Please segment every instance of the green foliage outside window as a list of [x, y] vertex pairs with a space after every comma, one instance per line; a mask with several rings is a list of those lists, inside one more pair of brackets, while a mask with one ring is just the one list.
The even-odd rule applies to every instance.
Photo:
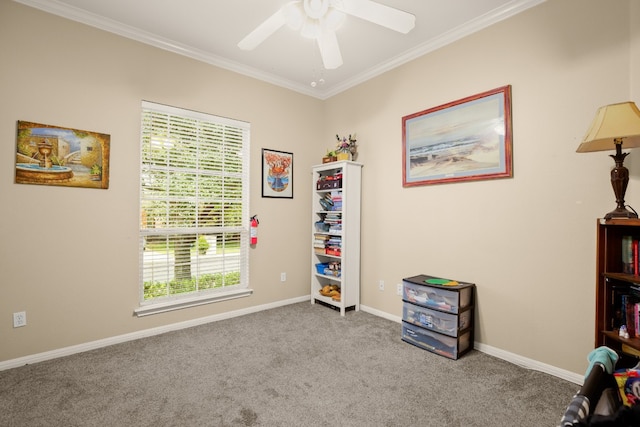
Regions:
[[144, 300], [170, 295], [181, 294], [235, 285], [240, 284], [240, 272], [232, 272], [225, 275], [221, 273], [201, 275], [196, 281], [195, 277], [190, 279], [172, 280], [168, 283], [162, 282], [144, 282]]

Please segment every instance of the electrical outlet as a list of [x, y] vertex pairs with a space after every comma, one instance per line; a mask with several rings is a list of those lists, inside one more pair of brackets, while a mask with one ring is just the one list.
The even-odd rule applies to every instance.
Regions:
[[13, 327], [15, 328], [19, 327], [26, 326], [27, 323], [26, 318], [26, 311], [21, 311], [23, 312], [19, 312], [13, 313]]
[[286, 280], [286, 272], [281, 272], [280, 276], [280, 280], [281, 282], [285, 282]]
[[385, 287], [384, 280], [379, 280], [379, 289], [380, 291], [384, 291]]
[[397, 295], [402, 296], [403, 292], [403, 288], [402, 284], [397, 284], [396, 287], [397, 285], [396, 291]]

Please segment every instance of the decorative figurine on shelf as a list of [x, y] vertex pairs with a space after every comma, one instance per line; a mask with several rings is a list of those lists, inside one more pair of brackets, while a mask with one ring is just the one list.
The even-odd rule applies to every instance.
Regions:
[[628, 339], [630, 338], [626, 325], [622, 325], [619, 330], [619, 336], [623, 338]]
[[348, 137], [341, 137], [336, 133], [337, 147], [335, 151], [337, 156], [338, 160], [355, 160], [357, 156], [357, 142], [355, 134], [349, 134]]

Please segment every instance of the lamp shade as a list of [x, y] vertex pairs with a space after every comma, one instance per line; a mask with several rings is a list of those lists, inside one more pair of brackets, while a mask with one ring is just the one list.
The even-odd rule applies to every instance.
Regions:
[[616, 144], [622, 143], [625, 148], [631, 148], [640, 147], [640, 111], [633, 101], [608, 105], [599, 108], [593, 121], [587, 133], [582, 142], [578, 147], [577, 152], [587, 152], [611, 150], [616, 148]]

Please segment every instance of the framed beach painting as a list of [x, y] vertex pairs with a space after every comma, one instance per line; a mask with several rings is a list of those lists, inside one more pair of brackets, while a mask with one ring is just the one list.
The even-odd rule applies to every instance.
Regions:
[[402, 166], [404, 187], [467, 181], [512, 177], [512, 131], [511, 108], [511, 85], [498, 88], [406, 116], [402, 118]]
[[30, 184], [107, 189], [109, 185], [109, 165], [110, 135], [101, 133], [23, 121], [17, 121], [17, 145], [15, 171], [15, 182], [21, 184]]
[[262, 149], [262, 197], [281, 198], [293, 198], [293, 154], [291, 153], [268, 149]]

